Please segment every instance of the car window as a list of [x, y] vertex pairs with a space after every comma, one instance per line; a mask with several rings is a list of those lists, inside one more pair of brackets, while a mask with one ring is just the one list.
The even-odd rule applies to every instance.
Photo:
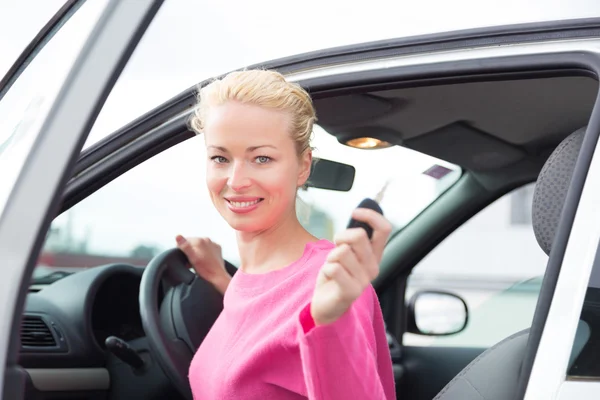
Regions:
[[[52, 224], [38, 264], [38, 278], [57, 269], [71, 271], [114, 262], [124, 262], [143, 266], [158, 253], [175, 246], [174, 235], [207, 236], [221, 244], [225, 258], [236, 266], [239, 262], [235, 234], [213, 207], [205, 186], [205, 174], [206, 156], [203, 136], [196, 136], [163, 152], [124, 174], [55, 219]], [[345, 228], [353, 210], [364, 197], [373, 197], [385, 187], [380, 204], [395, 229], [401, 229], [450, 186], [461, 176], [461, 168], [415, 151], [398, 146], [376, 150], [361, 150], [341, 144], [317, 125], [314, 136], [315, 156], [352, 165], [357, 169], [352, 189], [346, 192], [311, 188], [299, 191], [298, 215], [300, 220], [312, 233], [321, 238], [332, 239], [335, 232]], [[407, 187], [411, 189], [411, 196], [406, 196]]]
[[[464, 331], [448, 336], [428, 336], [405, 333], [403, 339], [404, 345], [474, 347], [487, 348], [518, 331], [530, 327], [548, 258], [536, 242], [531, 221], [531, 209], [534, 184], [530, 184], [505, 195], [478, 213], [448, 237], [414, 268], [409, 278], [406, 295], [408, 300], [417, 292], [427, 290], [440, 290], [460, 296], [466, 303], [469, 309], [468, 323]], [[428, 315], [420, 315], [419, 318], [426, 319]]]
[[[46, 0], [41, 2], [37, 0], [21, 0], [19, 1], [7, 1], [2, 3], [2, 13], [0, 13], [0, 49], [2, 49], [2, 57], [0, 57], [0, 77], [4, 76], [14, 62], [29, 43], [61, 7], [65, 2], [65, 0]], [[18, 24], [13, 22], [18, 20]]]
[[600, 354], [600, 261], [597, 256], [590, 277], [580, 317], [580, 321], [572, 347], [570, 366], [567, 376], [571, 379], [578, 379], [600, 381], [600, 362], [597, 361]]
[[0, 101], [0, 211], [22, 167], [26, 157], [38, 131], [37, 125], [42, 121], [67, 74], [69, 69], [105, 5], [106, 0], [95, 0], [87, 2], [59, 29], [51, 40], [39, 51], [4, 95]]
[[[414, 1], [408, 2], [381, 0], [370, 1], [361, 7], [347, 7], [347, 3], [339, 0], [305, 0], [290, 12], [276, 0], [237, 1], [234, 13], [228, 1], [169, 0], [164, 3], [138, 45], [110, 95], [84, 147], [88, 147], [145, 112], [204, 80], [236, 69], [279, 58], [327, 48], [402, 37], [508, 24], [600, 16], [597, 0], [570, 0], [566, 8], [561, 1], [533, 0], [507, 0], [494, 3], [471, 0], [437, 1], [435, 5], [436, 13], [431, 13], [431, 2]], [[327, 27], [326, 31], [317, 27]]]

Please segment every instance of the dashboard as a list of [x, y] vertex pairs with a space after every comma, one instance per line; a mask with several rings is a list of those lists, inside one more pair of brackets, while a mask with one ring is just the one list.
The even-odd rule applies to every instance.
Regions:
[[106, 349], [105, 340], [110, 336], [115, 336], [126, 341], [130, 341], [145, 336], [142, 326], [138, 299], [140, 279], [136, 274], [122, 272], [111, 276], [105, 280], [98, 290], [92, 304], [91, 321], [93, 333], [97, 343], [101, 348]]
[[[138, 399], [180, 398], [160, 367], [152, 359], [141, 321], [139, 305], [139, 291], [143, 268], [125, 264], [112, 264], [88, 269], [75, 273], [46, 286], [42, 290], [28, 294], [21, 326], [19, 364], [26, 374], [28, 399], [64, 398], [91, 399]], [[115, 336], [126, 342], [147, 361], [142, 371], [134, 369], [106, 348], [105, 341], [109, 336]]]

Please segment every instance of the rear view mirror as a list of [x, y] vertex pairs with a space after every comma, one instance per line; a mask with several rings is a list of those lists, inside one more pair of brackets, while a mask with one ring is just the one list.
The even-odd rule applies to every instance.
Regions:
[[408, 304], [408, 323], [407, 330], [412, 333], [430, 336], [441, 336], [452, 335], [461, 332], [466, 328], [468, 321], [468, 308], [466, 302], [460, 297], [451, 293], [439, 291], [419, 291], [413, 295]]
[[355, 168], [350, 165], [325, 159], [319, 159], [315, 158], [312, 165], [311, 174], [306, 185], [308, 187], [339, 191], [348, 191], [352, 188], [355, 175]]

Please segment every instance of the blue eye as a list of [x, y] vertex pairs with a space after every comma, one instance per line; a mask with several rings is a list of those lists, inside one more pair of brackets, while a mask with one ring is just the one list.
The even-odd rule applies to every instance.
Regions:
[[258, 156], [257, 158], [256, 156], [256, 161], [260, 164], [264, 164], [270, 162], [272, 159], [270, 157], [266, 156]]
[[227, 162], [227, 159], [221, 156], [214, 156], [210, 158], [216, 163], [218, 163], [218, 164]]

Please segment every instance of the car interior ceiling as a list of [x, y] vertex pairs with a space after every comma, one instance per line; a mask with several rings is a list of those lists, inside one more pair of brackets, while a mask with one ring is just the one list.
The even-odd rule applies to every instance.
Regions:
[[599, 81], [587, 76], [561, 76], [536, 78], [473, 82], [381, 90], [315, 99], [320, 125], [330, 133], [341, 139], [354, 136], [372, 136], [398, 144], [458, 165], [471, 172], [484, 175], [488, 172], [498, 173], [504, 169], [511, 170], [515, 164], [527, 165], [531, 161], [537, 173], [543, 162], [557, 144], [568, 135], [587, 123], [596, 99]]

